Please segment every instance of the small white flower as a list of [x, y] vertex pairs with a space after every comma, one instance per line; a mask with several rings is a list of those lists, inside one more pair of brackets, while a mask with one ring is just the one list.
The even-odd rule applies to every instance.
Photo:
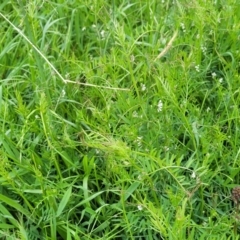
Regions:
[[125, 166], [129, 166], [131, 164], [127, 161], [123, 161], [123, 162]]
[[194, 178], [192, 179], [196, 178], [196, 173], [193, 171], [191, 175], [191, 178]]
[[167, 151], [165, 152], [169, 151], [169, 147], [168, 146], [164, 146], [164, 151]]
[[134, 55], [131, 55], [130, 57], [130, 61], [133, 62], [135, 61], [135, 59]]
[[196, 71], [199, 72], [200, 72], [199, 65], [196, 65], [195, 68]]
[[223, 81], [223, 78], [220, 78], [219, 81], [220, 85]]
[[183, 32], [187, 32], [186, 31], [184, 23], [180, 23], [180, 25], [182, 29]]
[[137, 111], [134, 111], [132, 114], [133, 119], [134, 118], [138, 118], [138, 115]]
[[63, 89], [61, 93], [61, 95], [63, 98], [66, 94], [65, 90]]
[[71, 74], [67, 73], [65, 75], [65, 79], [69, 79], [70, 75]]
[[97, 149], [95, 149], [95, 153], [98, 154], [101, 152]]
[[35, 115], [35, 119], [39, 119], [40, 118], [39, 115]]
[[94, 24], [93, 23], [92, 28], [96, 28], [96, 25]]
[[86, 29], [85, 25], [83, 28], [82, 26], [82, 31], [85, 31]]
[[212, 78], [214, 78], [218, 75], [214, 72], [212, 72], [211, 76], [212, 74]]
[[92, 62], [93, 58], [93, 55], [89, 54], [89, 58]]
[[142, 143], [142, 141], [143, 137], [141, 136], [139, 137], [137, 137], [136, 142], [139, 147], [141, 147]]
[[208, 112], [212, 109], [210, 107], [207, 107], [206, 111]]
[[206, 55], [207, 52], [207, 48], [205, 46], [201, 46], [201, 49], [204, 55]]
[[141, 82], [141, 90], [144, 91], [146, 90], [146, 88], [145, 84], [142, 84]]
[[143, 209], [142, 205], [138, 205], [137, 207], [139, 211], [142, 211]]
[[[161, 37], [163, 38], [159, 39], [159, 41], [162, 45], [166, 45], [167, 41], [167, 38]], [[160, 52], [162, 49], [159, 49]]]
[[157, 107], [158, 107], [157, 110], [159, 112], [161, 112], [163, 107], [163, 104], [161, 100], [159, 100]]
[[[208, 223], [207, 222], [203, 222], [202, 224], [204, 227], [208, 226]], [[203, 215], [205, 212], [206, 211], [203, 211]]]
[[104, 38], [105, 36], [105, 31], [103, 29], [100, 33], [101, 37]]

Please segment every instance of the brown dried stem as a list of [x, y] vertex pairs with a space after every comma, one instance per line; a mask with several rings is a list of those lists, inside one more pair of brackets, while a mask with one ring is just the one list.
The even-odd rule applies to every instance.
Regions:
[[159, 55], [158, 55], [154, 61], [155, 61], [160, 58], [164, 56], [168, 51], [171, 47], [173, 43], [173, 42], [177, 36], [177, 33], [179, 32], [175, 31], [173, 36], [170, 40], [166, 46]]

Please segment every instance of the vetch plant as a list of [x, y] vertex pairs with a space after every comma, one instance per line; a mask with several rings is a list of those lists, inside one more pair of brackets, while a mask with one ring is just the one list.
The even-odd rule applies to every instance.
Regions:
[[239, 161], [240, 131], [238, 131], [240, 115], [238, 108], [240, 104], [239, 91], [239, 20], [240, 7], [236, 0], [228, 1], [186, 1], [126, 1], [84, 1], [79, 6], [78, 1], [59, 1], [56, 5], [44, 0], [39, 8], [36, 1], [12, 1], [2, 0], [0, 15], [1, 20], [0, 69], [1, 82], [0, 87], [0, 182], [1, 186], [0, 201], [0, 239], [90, 239], [190, 239], [238, 239], [237, 231], [239, 226], [240, 187], [233, 188], [232, 195], [234, 205], [235, 229], [233, 229], [233, 218], [229, 217], [229, 201], [224, 201], [222, 197], [234, 180], [239, 181]]

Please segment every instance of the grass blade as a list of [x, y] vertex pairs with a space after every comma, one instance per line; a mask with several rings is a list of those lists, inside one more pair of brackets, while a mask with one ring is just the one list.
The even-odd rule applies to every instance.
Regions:
[[1, 194], [0, 195], [0, 200], [6, 204], [12, 207], [18, 211], [22, 214], [28, 217], [29, 219], [30, 215], [30, 212], [29, 212], [18, 203], [15, 201]]
[[132, 184], [131, 185], [125, 192], [124, 190], [124, 199], [122, 200], [126, 201], [133, 193], [138, 187], [141, 183], [139, 182], [135, 182]]
[[59, 217], [62, 213], [68, 202], [71, 196], [72, 192], [72, 187], [70, 187], [65, 193], [61, 201], [57, 210], [56, 217]]

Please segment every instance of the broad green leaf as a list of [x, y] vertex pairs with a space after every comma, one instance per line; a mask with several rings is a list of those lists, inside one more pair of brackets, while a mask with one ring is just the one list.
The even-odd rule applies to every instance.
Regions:
[[107, 220], [105, 221], [95, 229], [94, 230], [93, 232], [96, 233], [102, 231], [107, 227], [108, 227], [110, 223], [109, 220]]
[[67, 204], [69, 200], [72, 193], [72, 187], [70, 187], [65, 193], [61, 201], [57, 210], [56, 216], [59, 217]]
[[16, 228], [18, 225], [18, 223], [16, 219], [14, 219], [14, 218], [8, 210], [0, 203], [0, 211], [2, 214], [0, 215], [3, 215], [6, 220], [7, 218], [9, 222], [11, 222]]
[[15, 226], [8, 224], [0, 224], [0, 229], [8, 229], [15, 228]]
[[1, 194], [0, 195], [0, 201], [1, 201], [10, 206], [14, 208], [21, 213], [29, 218], [30, 217], [30, 213], [18, 203], [16, 201], [9, 198]]
[[85, 199], [75, 206], [77, 207], [82, 205], [86, 203], [89, 203], [92, 199], [96, 198], [96, 197], [104, 192], [105, 191], [102, 191], [98, 192]]
[[134, 182], [124, 193], [124, 201], [126, 201], [138, 187], [141, 183], [139, 182]]

